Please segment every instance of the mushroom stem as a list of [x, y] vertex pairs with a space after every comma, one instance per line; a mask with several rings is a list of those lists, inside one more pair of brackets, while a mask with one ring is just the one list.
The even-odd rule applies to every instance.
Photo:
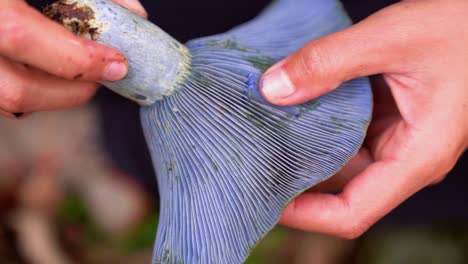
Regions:
[[108, 88], [142, 105], [150, 105], [166, 96], [171, 95], [177, 88], [179, 84], [184, 82], [190, 71], [191, 61], [188, 49], [155, 25], [125, 8], [108, 0], [61, 0], [45, 8], [44, 13], [51, 18], [62, 24], [76, 34], [99, 42], [117, 49], [125, 55], [129, 63], [128, 75], [123, 80], [103, 83]]

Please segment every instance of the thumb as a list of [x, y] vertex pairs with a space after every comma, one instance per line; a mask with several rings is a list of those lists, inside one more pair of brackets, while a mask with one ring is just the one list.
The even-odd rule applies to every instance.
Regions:
[[415, 23], [410, 23], [407, 19], [415, 20], [410, 16], [417, 16], [417, 11], [412, 8], [414, 2], [402, 2], [381, 10], [361, 22], [346, 29], [313, 41], [309, 43], [298, 51], [274, 65], [264, 74], [260, 83], [260, 91], [266, 100], [278, 105], [292, 105], [302, 103], [335, 89], [343, 82], [355, 78], [389, 71], [401, 64], [408, 52], [408, 42], [412, 42], [408, 38], [415, 39], [411, 31], [417, 31]]

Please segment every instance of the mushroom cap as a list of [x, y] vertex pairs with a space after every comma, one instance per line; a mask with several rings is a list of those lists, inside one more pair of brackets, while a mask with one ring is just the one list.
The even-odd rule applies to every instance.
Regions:
[[186, 44], [192, 57], [191, 73], [174, 94], [141, 109], [142, 124], [158, 176], [161, 210], [153, 263], [171, 263], [234, 264], [243, 262], [253, 248], [277, 222], [285, 206], [300, 193], [335, 174], [358, 150], [363, 142], [372, 112], [372, 97], [369, 81], [363, 77], [342, 84], [339, 88], [312, 101], [292, 107], [278, 107], [270, 105], [259, 95], [257, 87], [259, 76], [271, 65], [314, 39], [345, 28], [351, 23], [338, 0], [277, 0], [255, 19], [224, 34], [193, 40]]

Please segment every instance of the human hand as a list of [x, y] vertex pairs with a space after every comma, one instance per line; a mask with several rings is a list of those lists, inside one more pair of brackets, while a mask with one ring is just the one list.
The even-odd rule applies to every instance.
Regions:
[[[295, 228], [350, 238], [358, 237], [377, 221], [409, 197], [423, 188], [442, 180], [468, 146], [468, 19], [468, 0], [415, 0], [401, 2], [383, 9], [361, 22], [347, 29], [309, 43], [302, 49], [274, 66], [264, 74], [261, 92], [266, 99], [277, 105], [292, 105], [304, 102], [334, 89], [343, 82], [358, 77], [382, 73], [380, 78], [373, 78], [374, 113], [364, 145], [357, 155], [338, 174], [292, 201], [283, 213], [280, 223]], [[336, 195], [316, 192], [331, 189], [342, 190]]]
[[[29, 112], [67, 108], [81, 105], [87, 101], [95, 94], [98, 81], [114, 81], [123, 78], [127, 72], [127, 62], [123, 54], [118, 51], [92, 41], [76, 36], [57, 23], [47, 18], [21, 0], [0, 0], [0, 114], [9, 117], [21, 116], [23, 112]], [[146, 12], [137, 0], [114, 0], [141, 15], [146, 17]]]

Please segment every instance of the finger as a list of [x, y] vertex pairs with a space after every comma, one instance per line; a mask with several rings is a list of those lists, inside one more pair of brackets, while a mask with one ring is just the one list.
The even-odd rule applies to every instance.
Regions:
[[112, 0], [112, 1], [121, 5], [131, 10], [137, 14], [143, 17], [147, 18], [148, 16], [148, 15], [145, 9], [142, 5], [138, 0]]
[[[401, 71], [405, 69], [415, 61], [414, 57], [422, 54], [421, 48], [422, 38], [427, 39], [427, 35], [432, 36], [430, 30], [423, 23], [417, 22], [424, 19], [423, 12], [418, 11], [422, 1], [405, 1], [386, 8], [355, 25], [341, 31], [311, 42], [297, 52], [275, 65], [263, 75], [260, 89], [263, 96], [272, 103], [280, 105], [289, 105], [302, 103], [332, 90], [339, 86], [343, 82], [357, 77], [386, 72]], [[404, 27], [395, 26], [402, 24], [408, 25]]]
[[371, 165], [360, 175], [351, 181], [340, 195], [312, 193], [305, 193], [294, 200], [285, 210], [281, 219], [281, 224], [300, 229], [317, 232], [330, 234], [350, 239], [358, 237], [373, 224], [403, 201], [423, 187], [422, 185], [414, 184], [411, 179], [418, 172], [411, 168], [406, 164], [392, 161], [384, 162], [382, 161]]
[[4, 59], [0, 58], [0, 108], [6, 116], [13, 117], [12, 113], [18, 113], [60, 109], [72, 107], [84, 104], [95, 94], [97, 87], [96, 83], [81, 81], [71, 81], [60, 78], [30, 67], [11, 62]]
[[29, 64], [52, 74], [69, 80], [114, 81], [123, 78], [127, 72], [127, 62], [124, 56], [116, 50], [86, 39], [76, 36], [57, 23], [52, 21], [30, 7], [26, 3], [19, 1], [8, 1], [1, 4], [0, 11], [0, 54], [12, 60]]
[[[441, 137], [439, 141], [434, 141], [434, 132], [426, 125], [426, 129], [417, 129], [402, 121], [395, 125], [395, 129], [391, 129], [393, 135], [383, 139], [373, 147], [374, 152], [373, 156], [382, 157], [379, 161], [372, 164], [350, 181], [339, 195], [311, 193], [306, 193], [298, 197], [285, 209], [280, 223], [296, 228], [335, 235], [347, 238], [355, 238], [361, 234], [377, 221], [413, 194], [444, 176], [451, 169], [462, 152], [457, 146], [448, 148], [449, 142], [453, 141], [453, 137]], [[443, 131], [436, 131], [435, 134], [443, 134]], [[430, 146], [426, 142], [431, 142]], [[436, 128], [440, 127], [436, 124]]]

